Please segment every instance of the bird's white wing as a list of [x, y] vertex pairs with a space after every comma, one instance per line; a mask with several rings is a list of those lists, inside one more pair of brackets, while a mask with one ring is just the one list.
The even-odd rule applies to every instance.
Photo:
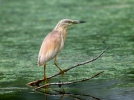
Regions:
[[61, 45], [62, 40], [61, 37], [60, 33], [57, 31], [53, 31], [47, 35], [44, 40], [41, 46], [38, 57], [38, 65], [40, 66], [44, 64], [48, 61], [55, 57], [58, 53], [60, 51]]

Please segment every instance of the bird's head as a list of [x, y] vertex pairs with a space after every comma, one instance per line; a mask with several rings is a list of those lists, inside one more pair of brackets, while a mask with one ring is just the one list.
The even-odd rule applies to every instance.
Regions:
[[66, 19], [62, 19], [61, 22], [60, 20], [58, 24], [61, 26], [69, 26], [74, 24], [85, 23], [85, 21], [77, 20]]
[[74, 24], [85, 23], [87, 21], [77, 20], [65, 19], [63, 19], [60, 21], [59, 22], [56, 26], [55, 28], [59, 29], [60, 28], [65, 28], [65, 29], [69, 26], [73, 25]]

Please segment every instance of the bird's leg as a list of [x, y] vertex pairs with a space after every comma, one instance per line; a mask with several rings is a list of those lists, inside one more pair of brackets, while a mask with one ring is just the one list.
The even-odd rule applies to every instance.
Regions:
[[45, 83], [47, 81], [46, 72], [46, 64], [44, 64], [44, 77]]
[[56, 56], [55, 57], [54, 64], [55, 64], [58, 69], [59, 69], [62, 76], [64, 76], [64, 71], [59, 67], [57, 63]]

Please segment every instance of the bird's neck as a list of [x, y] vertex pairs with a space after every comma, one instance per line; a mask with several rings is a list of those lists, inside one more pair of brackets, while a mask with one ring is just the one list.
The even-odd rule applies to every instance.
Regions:
[[67, 28], [68, 27], [55, 27], [54, 30], [59, 32], [60, 34], [61, 32], [61, 35], [64, 41], [65, 41], [67, 30], [66, 32]]
[[67, 28], [66, 26], [62, 26], [62, 27], [58, 25], [56, 25], [54, 29], [56, 31], [62, 32], [66, 32]]

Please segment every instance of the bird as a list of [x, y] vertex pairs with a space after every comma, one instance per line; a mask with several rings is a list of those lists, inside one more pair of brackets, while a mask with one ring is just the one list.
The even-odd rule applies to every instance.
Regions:
[[54, 64], [59, 70], [61, 75], [64, 76], [64, 70], [61, 69], [57, 63], [57, 56], [58, 54], [64, 46], [65, 41], [67, 33], [67, 29], [69, 25], [70, 26], [74, 24], [84, 23], [87, 21], [79, 20], [63, 19], [58, 22], [58, 23], [50, 33], [46, 35], [46, 36], [43, 41], [39, 51], [38, 58], [38, 66], [44, 66], [44, 80], [47, 80], [46, 73], [46, 62], [47, 62], [54, 58]]

